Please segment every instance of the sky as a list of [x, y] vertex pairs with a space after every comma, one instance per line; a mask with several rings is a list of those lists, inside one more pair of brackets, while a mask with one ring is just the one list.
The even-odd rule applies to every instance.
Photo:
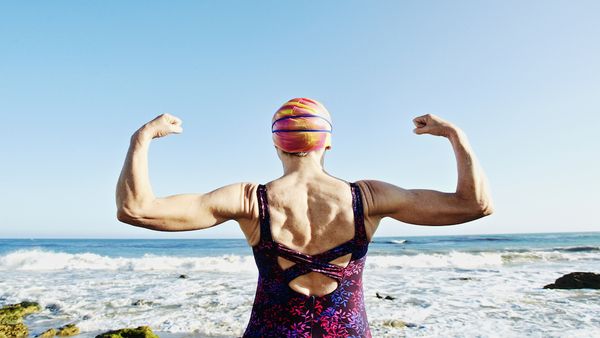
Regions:
[[151, 186], [158, 197], [182, 193], [204, 193], [235, 182], [266, 183], [284, 174], [271, 140], [270, 123], [274, 111], [284, 102], [297, 96], [320, 100], [333, 115], [332, 149], [326, 154], [325, 171], [347, 181], [378, 179], [406, 188], [421, 188], [452, 192], [456, 185], [456, 165], [450, 144], [445, 138], [413, 134], [412, 118], [431, 112], [459, 126], [465, 133], [489, 181], [496, 213], [486, 218], [455, 226], [416, 226], [384, 218], [375, 236], [398, 236], [587, 231], [599, 231], [600, 179], [600, 132], [600, 1], [508, 1], [101, 1], [4, 2], [0, 3], [0, 238], [82, 237], [87, 238], [243, 238], [237, 223], [231, 221], [203, 231], [164, 233], [131, 226], [116, 220], [115, 187], [133, 132], [160, 113], [170, 113], [183, 120], [183, 133], [151, 141], [149, 162]]

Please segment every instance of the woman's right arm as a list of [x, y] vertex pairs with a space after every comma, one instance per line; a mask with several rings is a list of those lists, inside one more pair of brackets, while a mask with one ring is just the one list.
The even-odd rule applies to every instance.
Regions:
[[160, 197], [154, 195], [150, 182], [148, 171], [148, 150], [152, 139], [166, 136], [170, 134], [182, 132], [181, 120], [169, 114], [163, 114], [147, 123], [134, 133], [130, 141], [130, 146], [116, 188], [117, 220], [132, 225], [158, 231], [186, 231], [204, 229], [220, 224], [229, 220], [237, 221], [245, 234], [249, 239], [253, 238], [256, 226], [258, 212], [254, 206], [256, 184], [245, 182], [227, 185], [207, 193], [191, 193]]

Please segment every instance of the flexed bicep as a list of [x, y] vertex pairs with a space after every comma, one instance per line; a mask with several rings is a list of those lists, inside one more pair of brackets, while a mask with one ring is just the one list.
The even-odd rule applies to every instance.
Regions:
[[143, 210], [139, 211], [136, 215], [132, 215], [120, 220], [129, 224], [160, 231], [186, 231], [204, 229], [232, 220], [240, 221], [244, 219], [251, 219], [254, 214], [252, 199], [256, 184], [250, 183], [236, 183], [219, 188], [204, 194], [179, 194], [155, 199]]
[[483, 215], [475, 209], [470, 201], [462, 199], [456, 194], [424, 189], [405, 189], [386, 182], [374, 180], [365, 180], [360, 182], [366, 187], [366, 203], [369, 216], [381, 218], [389, 217], [407, 223], [419, 225], [450, 225], [462, 223], [482, 217]]

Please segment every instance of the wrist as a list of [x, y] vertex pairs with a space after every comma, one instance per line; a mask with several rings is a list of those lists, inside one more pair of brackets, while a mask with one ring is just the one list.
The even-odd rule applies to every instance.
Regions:
[[145, 126], [143, 126], [140, 128], [132, 135], [131, 140], [133, 142], [140, 143], [144, 142], [148, 142], [152, 140], [152, 135]]
[[446, 132], [446, 137], [451, 141], [457, 141], [465, 138], [466, 136], [463, 131], [459, 128], [455, 126], [451, 126], [450, 128], [449, 126], [447, 133]]

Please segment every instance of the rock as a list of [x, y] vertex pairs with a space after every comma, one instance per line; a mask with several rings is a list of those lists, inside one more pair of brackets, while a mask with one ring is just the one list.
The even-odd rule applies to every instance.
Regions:
[[60, 311], [61, 307], [57, 304], [50, 304], [46, 306], [45, 309], [47, 309], [53, 313], [56, 313]]
[[21, 323], [18, 323], [14, 324], [0, 324], [0, 338], [26, 337], [28, 337], [28, 328], [25, 324]]
[[407, 326], [405, 322], [400, 320], [387, 320], [382, 324], [395, 328], [402, 328], [406, 326]]
[[453, 278], [450, 278], [450, 280], [462, 280], [460, 281], [474, 280], [474, 278], [470, 277], [457, 277]]
[[153, 303], [152, 301], [142, 300], [144, 299], [139, 299], [137, 300], [130, 305], [137, 306], [148, 305], [152, 305]]
[[80, 329], [74, 324], [68, 324], [66, 325], [61, 327], [57, 329], [52, 328], [45, 331], [36, 337], [42, 337], [46, 338], [50, 337], [59, 336], [63, 337], [72, 336], [76, 335], [80, 333]]
[[68, 324], [59, 328], [58, 329], [56, 333], [57, 336], [73, 336], [79, 334], [80, 330], [75, 324]]
[[27, 337], [29, 333], [28, 331], [28, 327], [22, 322], [24, 317], [32, 313], [39, 312], [41, 308], [38, 303], [25, 301], [20, 303], [7, 305], [0, 308], [0, 338], [13, 337]]
[[29, 302], [25, 301], [20, 303], [7, 305], [1, 308], [0, 309], [0, 324], [12, 324], [21, 323], [23, 317], [28, 315], [32, 313], [38, 312], [42, 309], [39, 304], [35, 302]]
[[390, 300], [394, 300], [397, 298], [389, 295], [384, 295], [386, 296], [379, 294], [381, 293], [376, 292], [376, 297], [380, 299]]
[[153, 333], [150, 327], [146, 326], [141, 326], [136, 328], [127, 328], [116, 330], [106, 332], [96, 336], [95, 338], [160, 338], [155, 334]]
[[184, 274], [181, 274], [178, 278], [182, 279], [186, 279], [190, 277], [189, 276]]
[[37, 337], [47, 338], [54, 337], [56, 334], [57, 333], [56, 329], [52, 328], [50, 329], [49, 329], [36, 336]]
[[589, 272], [572, 272], [561, 277], [557, 279], [554, 283], [544, 286], [544, 289], [580, 289], [584, 288], [595, 289], [600, 289], [600, 274]]

